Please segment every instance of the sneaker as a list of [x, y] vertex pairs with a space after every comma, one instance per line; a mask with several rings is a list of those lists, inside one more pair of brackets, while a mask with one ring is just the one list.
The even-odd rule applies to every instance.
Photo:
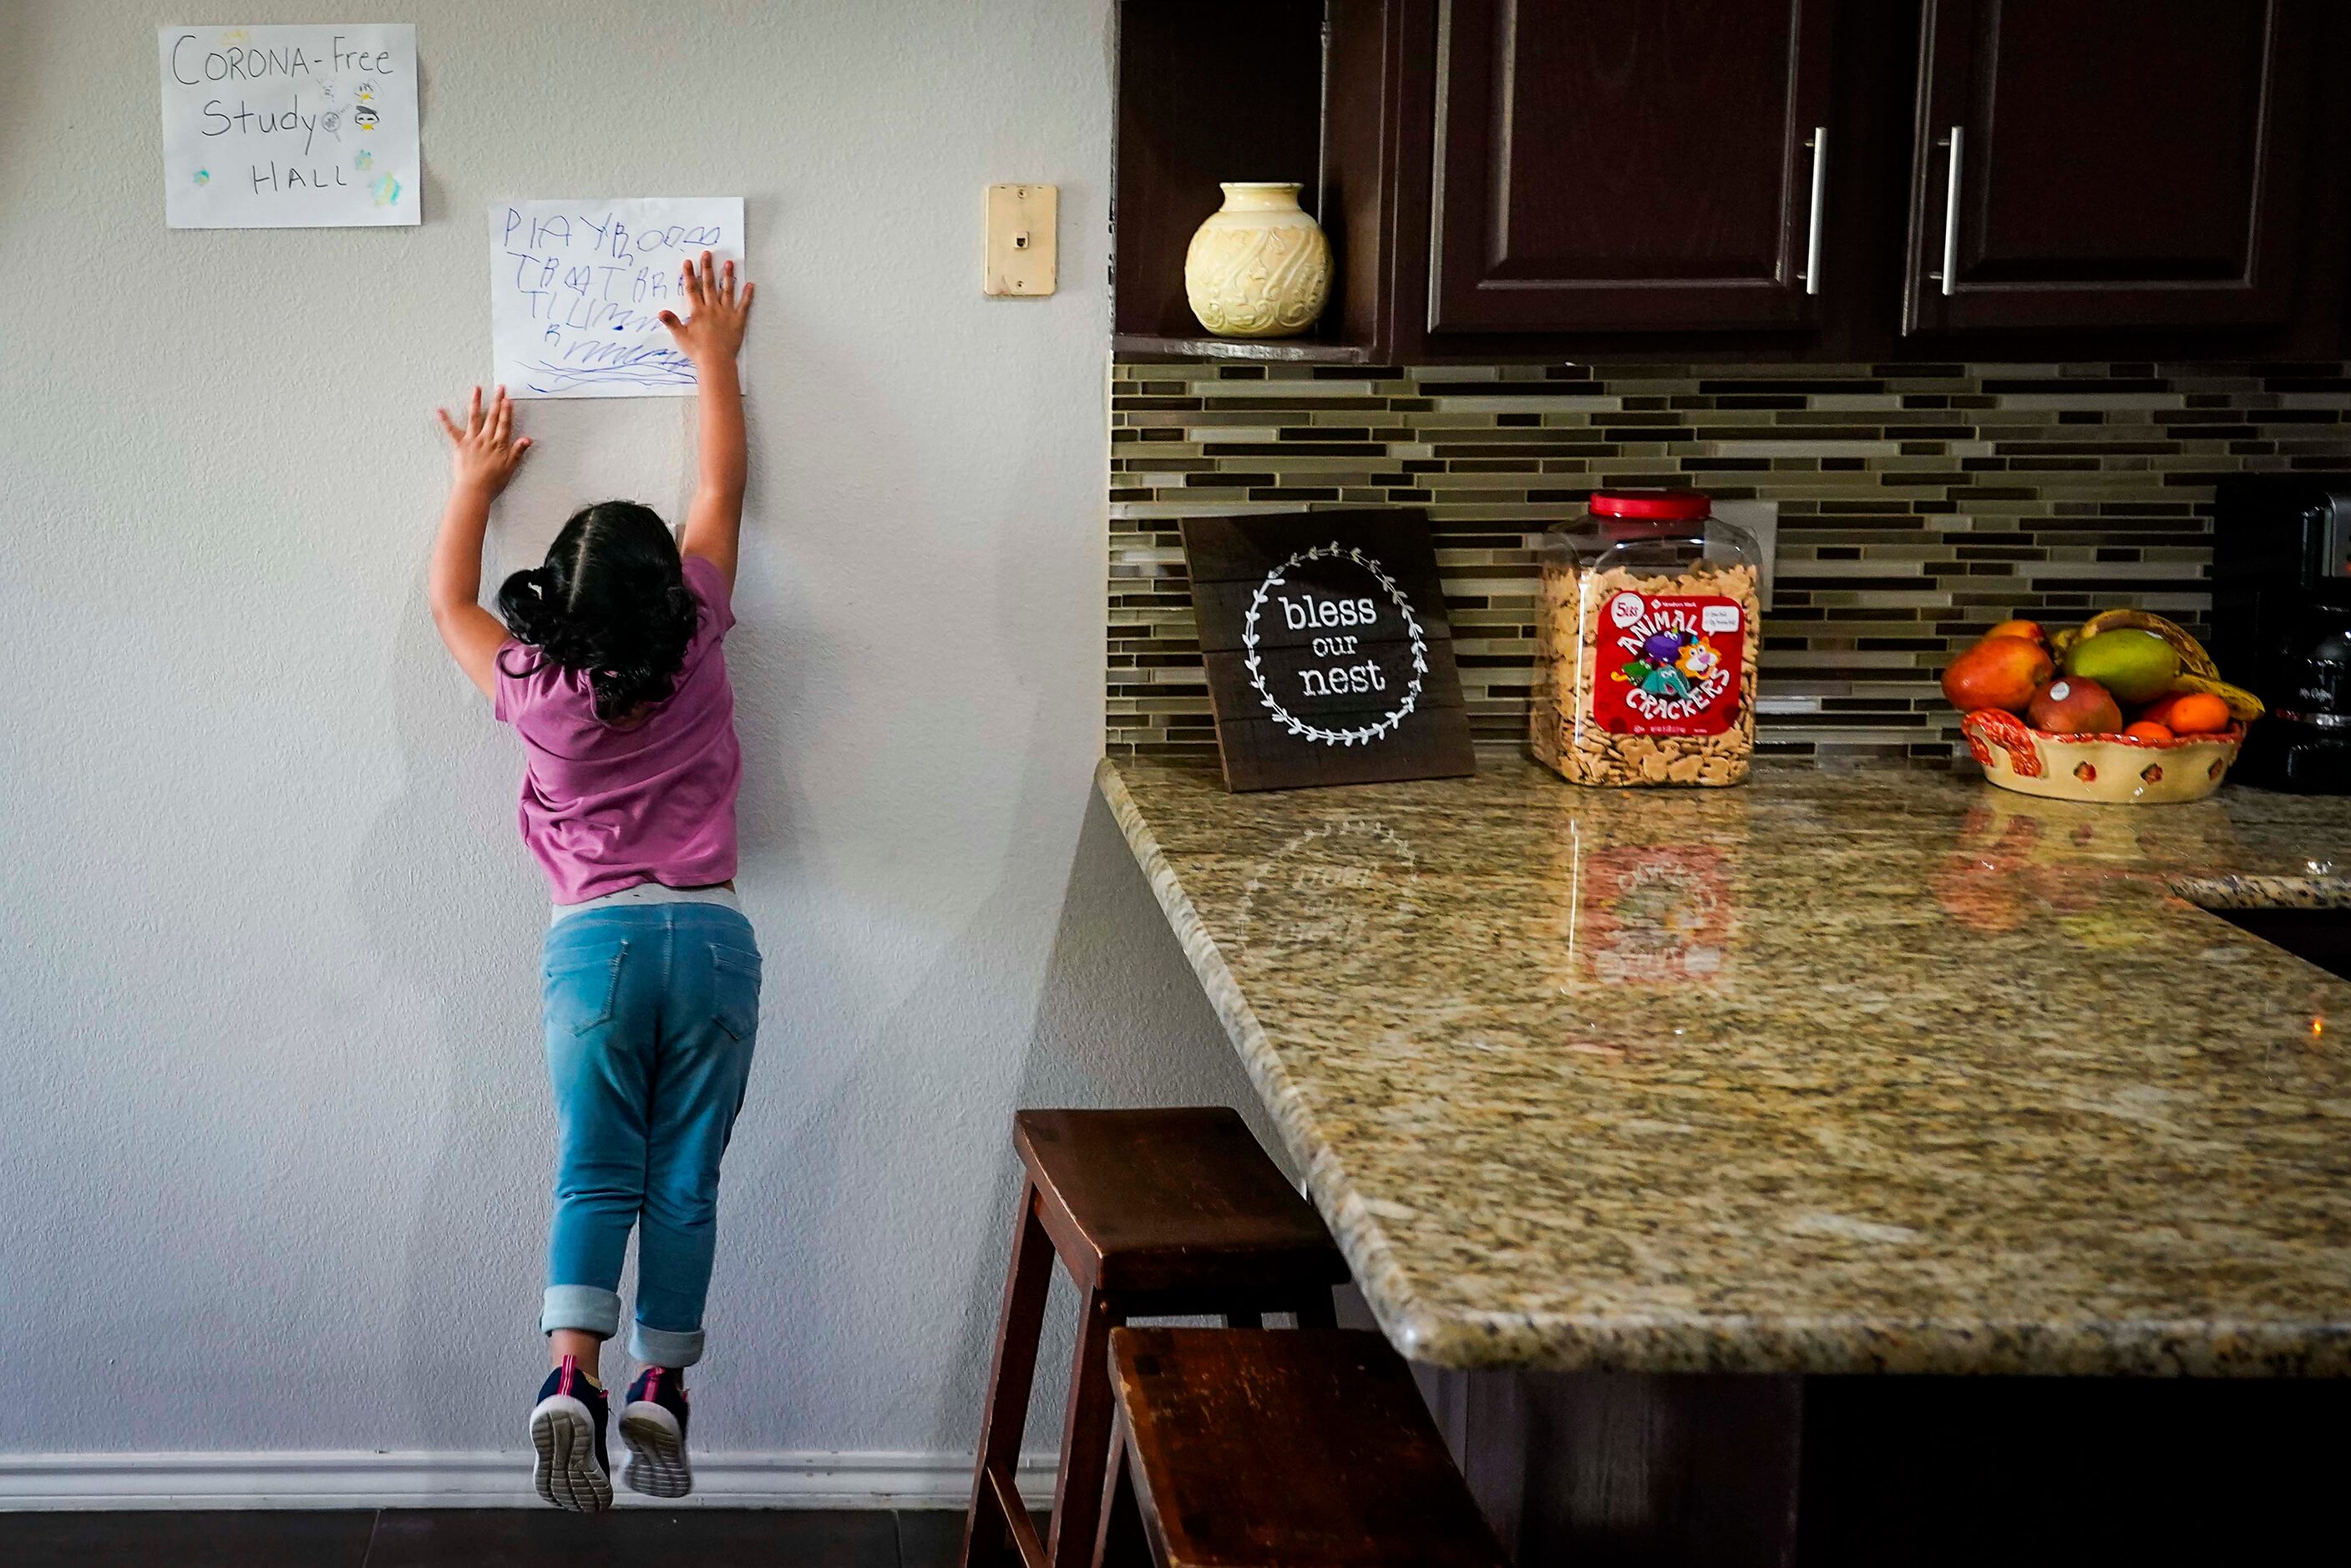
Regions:
[[691, 1492], [693, 1480], [684, 1444], [690, 1408], [680, 1372], [649, 1366], [629, 1388], [620, 1423], [621, 1432], [631, 1451], [623, 1480], [632, 1490], [654, 1498], [675, 1499]]
[[539, 1497], [559, 1508], [580, 1513], [596, 1513], [611, 1509], [612, 1500], [605, 1438], [609, 1410], [608, 1396], [579, 1370], [574, 1357], [565, 1356], [546, 1380], [528, 1422], [536, 1456], [534, 1480]]

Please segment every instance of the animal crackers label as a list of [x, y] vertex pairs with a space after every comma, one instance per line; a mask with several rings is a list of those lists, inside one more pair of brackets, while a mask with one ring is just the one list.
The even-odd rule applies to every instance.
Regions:
[[1738, 716], [1746, 628], [1740, 601], [1724, 597], [1651, 596], [1627, 591], [1613, 596], [1600, 614], [1593, 698], [1593, 718], [1604, 731], [1621, 734], [1687, 736], [1720, 733], [1729, 728]]

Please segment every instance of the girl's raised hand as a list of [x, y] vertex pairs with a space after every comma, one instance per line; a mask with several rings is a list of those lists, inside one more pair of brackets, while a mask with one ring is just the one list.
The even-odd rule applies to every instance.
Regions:
[[512, 437], [512, 404], [503, 385], [497, 388], [491, 406], [486, 410], [480, 387], [473, 388], [462, 428], [444, 410], [435, 409], [436, 417], [452, 444], [452, 486], [477, 488], [493, 497], [506, 488], [533, 442], [530, 437]]
[[659, 319], [670, 331], [679, 348], [698, 364], [709, 361], [732, 361], [739, 350], [756, 286], [744, 281], [738, 296], [736, 286], [736, 263], [731, 259], [715, 267], [713, 254], [705, 249], [697, 263], [689, 259], [681, 269], [682, 290], [693, 314], [684, 321], [668, 310], [660, 311]]

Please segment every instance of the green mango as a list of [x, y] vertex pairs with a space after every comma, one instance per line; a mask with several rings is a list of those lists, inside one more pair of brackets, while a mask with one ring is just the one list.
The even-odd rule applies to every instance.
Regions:
[[2159, 634], [2143, 629], [2124, 628], [2099, 632], [2080, 639], [2064, 651], [2063, 666], [2065, 674], [2098, 683], [2126, 706], [2147, 704], [2170, 691], [2181, 670], [2179, 650]]

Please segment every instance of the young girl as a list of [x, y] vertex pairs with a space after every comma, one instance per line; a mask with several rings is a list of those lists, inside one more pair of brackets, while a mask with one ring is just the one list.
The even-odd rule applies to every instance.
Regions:
[[619, 1279], [632, 1223], [639, 1231], [639, 1285], [630, 1352], [644, 1367], [628, 1392], [619, 1424], [632, 1452], [625, 1481], [640, 1493], [674, 1498], [690, 1490], [684, 1370], [701, 1357], [721, 1158], [743, 1096], [757, 1030], [761, 957], [734, 890], [740, 759], [725, 655], [746, 474], [745, 428], [736, 361], [754, 290], [706, 253], [683, 270], [689, 318], [660, 317], [695, 368], [700, 397], [699, 473], [679, 546], [656, 514], [632, 502], [601, 502], [570, 517], [538, 568], [513, 574], [498, 594], [503, 622], [479, 607], [480, 558], [489, 509], [533, 443], [512, 434], [512, 406], [501, 387], [486, 411], [475, 388], [462, 425], [436, 410], [453, 446], [453, 485], [429, 568], [432, 613], [447, 649], [524, 742], [521, 834], [550, 880], [554, 904], [541, 972], [546, 1045], [559, 1128], [543, 1329], [553, 1366], [529, 1418], [538, 1495], [559, 1507], [590, 1513], [611, 1505], [600, 1345], [619, 1330]]

